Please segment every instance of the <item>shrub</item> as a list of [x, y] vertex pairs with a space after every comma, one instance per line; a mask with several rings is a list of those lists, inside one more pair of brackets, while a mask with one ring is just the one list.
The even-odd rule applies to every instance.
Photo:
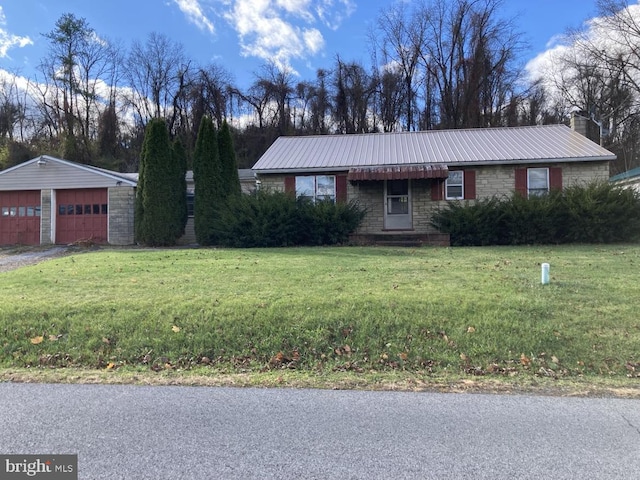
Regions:
[[135, 232], [137, 241], [143, 244], [151, 246], [161, 246], [174, 245], [182, 233], [182, 222], [181, 199], [186, 196], [183, 168], [175, 161], [166, 124], [163, 119], [153, 119], [147, 125], [141, 154], [138, 186], [136, 191], [135, 210]]
[[635, 240], [640, 234], [640, 195], [632, 189], [627, 189], [612, 185], [607, 182], [594, 182], [585, 187], [570, 187], [565, 189], [563, 197], [567, 221], [564, 241], [569, 242], [598, 243], [608, 243]]
[[434, 214], [431, 224], [442, 232], [450, 234], [452, 245], [510, 245], [566, 243], [607, 243], [637, 240], [640, 236], [640, 194], [630, 189], [626, 189], [604, 182], [594, 182], [585, 186], [573, 186], [541, 196], [526, 198], [516, 193], [509, 197], [485, 199], [472, 203], [452, 202]]
[[356, 229], [364, 217], [364, 211], [354, 203], [319, 202], [315, 204], [307, 199], [296, 199], [292, 195], [279, 192], [268, 192], [260, 191], [252, 194], [231, 198], [221, 212], [218, 226], [216, 230], [216, 237], [221, 245], [231, 247], [278, 247], [300, 245], [328, 245], [347, 242], [349, 233]]

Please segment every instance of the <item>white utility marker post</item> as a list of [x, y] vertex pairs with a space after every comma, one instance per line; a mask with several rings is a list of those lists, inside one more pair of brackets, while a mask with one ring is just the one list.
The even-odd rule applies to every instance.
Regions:
[[541, 268], [541, 282], [544, 286], [545, 285], [549, 283], [549, 271], [550, 267], [549, 263], [542, 263]]

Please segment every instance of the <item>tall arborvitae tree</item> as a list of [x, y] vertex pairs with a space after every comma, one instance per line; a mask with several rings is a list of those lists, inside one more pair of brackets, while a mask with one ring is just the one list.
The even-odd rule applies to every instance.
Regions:
[[214, 231], [219, 203], [222, 197], [221, 170], [218, 146], [217, 133], [210, 118], [206, 116], [202, 118], [198, 133], [193, 161], [194, 182], [195, 186], [194, 211], [194, 223], [196, 239], [199, 244], [203, 246], [213, 245], [216, 241]]
[[223, 197], [227, 197], [241, 194], [241, 189], [235, 151], [231, 132], [228, 123], [224, 120], [218, 135], [218, 142], [221, 170], [221, 184]]
[[153, 119], [147, 126], [142, 150], [141, 165], [139, 176], [139, 187], [137, 191], [136, 207], [136, 232], [138, 242], [152, 246], [174, 245], [181, 234], [180, 229], [181, 214], [178, 199], [180, 195], [186, 195], [186, 191], [180, 192], [182, 169], [174, 159], [165, 120], [159, 119]]
[[142, 227], [143, 229], [144, 206], [144, 202], [143, 202], [145, 187], [144, 188], [146, 174], [145, 172], [146, 160], [146, 152], [145, 150], [146, 142], [142, 142], [141, 151], [138, 168], [138, 180], [136, 188], [136, 193], [134, 209], [134, 234], [136, 242], [140, 242], [143, 235]]
[[174, 161], [176, 165], [178, 165], [180, 169], [180, 176], [181, 180], [179, 184], [179, 191], [184, 193], [184, 195], [180, 195], [176, 200], [178, 202], [179, 220], [179, 231], [180, 235], [184, 234], [188, 218], [187, 201], [186, 193], [187, 189], [186, 175], [187, 171], [187, 154], [184, 145], [180, 139], [178, 139], [174, 142], [173, 149]]

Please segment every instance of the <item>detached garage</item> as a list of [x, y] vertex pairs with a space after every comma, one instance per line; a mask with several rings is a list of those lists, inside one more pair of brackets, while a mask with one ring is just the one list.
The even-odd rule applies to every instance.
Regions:
[[134, 240], [134, 207], [137, 179], [135, 174], [128, 175], [47, 156], [42, 156], [0, 172], [0, 245], [22, 244], [27, 245], [52, 244], [68, 244], [82, 241], [120, 245], [132, 244]]

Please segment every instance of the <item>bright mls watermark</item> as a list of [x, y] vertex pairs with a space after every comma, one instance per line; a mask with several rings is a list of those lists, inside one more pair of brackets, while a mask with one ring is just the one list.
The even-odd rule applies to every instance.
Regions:
[[43, 478], [49, 480], [77, 480], [78, 476], [78, 460], [77, 455], [0, 455], [0, 478], [4, 480]]

